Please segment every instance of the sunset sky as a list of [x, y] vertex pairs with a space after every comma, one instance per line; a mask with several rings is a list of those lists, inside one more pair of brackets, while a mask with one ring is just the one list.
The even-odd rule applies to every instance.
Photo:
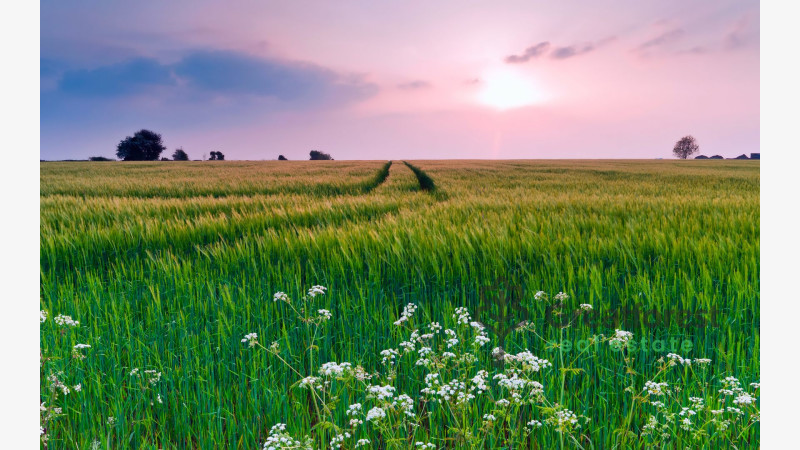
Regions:
[[113, 156], [118, 141], [144, 127], [163, 134], [167, 157], [180, 145], [194, 160], [217, 149], [229, 159], [307, 159], [311, 148], [327, 152], [337, 159], [540, 158], [669, 158], [674, 142], [687, 133], [696, 136], [703, 154], [729, 157], [759, 151], [759, 3], [755, 1], [532, 1], [504, 0], [234, 1], [41, 1], [41, 159], [80, 159], [95, 155]]

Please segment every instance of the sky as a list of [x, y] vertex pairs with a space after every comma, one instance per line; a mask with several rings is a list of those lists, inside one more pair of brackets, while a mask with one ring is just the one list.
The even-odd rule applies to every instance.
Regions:
[[209, 1], [205, 0], [135, 1], [42, 0], [40, 24], [40, 159], [84, 159], [90, 156], [114, 156], [117, 142], [143, 128], [161, 133], [169, 155], [180, 146], [195, 160], [219, 150], [229, 159], [272, 160], [281, 154], [290, 159], [307, 159], [312, 148], [329, 153], [336, 159], [670, 158], [674, 143], [688, 133], [697, 139], [702, 154], [730, 157], [759, 151], [759, 5], [758, 1], [616, 0], [579, 1], [487, 0]]

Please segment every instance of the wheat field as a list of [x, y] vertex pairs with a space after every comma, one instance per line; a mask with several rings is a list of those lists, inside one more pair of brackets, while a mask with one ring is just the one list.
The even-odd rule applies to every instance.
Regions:
[[754, 161], [515, 160], [471, 161], [320, 161], [258, 162], [42, 163], [40, 168], [41, 368], [42, 442], [48, 448], [654, 448], [756, 448], [759, 444], [759, 163]]

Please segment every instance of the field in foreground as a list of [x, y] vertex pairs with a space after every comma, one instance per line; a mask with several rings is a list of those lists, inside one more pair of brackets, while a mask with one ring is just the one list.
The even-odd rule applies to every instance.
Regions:
[[[336, 162], [42, 163], [41, 168], [41, 367], [43, 441], [54, 448], [201, 448], [260, 448], [266, 442], [309, 436], [315, 449], [333, 446], [375, 448], [422, 448], [416, 442], [440, 448], [533, 448], [758, 447], [759, 317], [759, 164], [750, 161], [409, 161], [411, 165], [381, 162]], [[420, 190], [419, 172], [435, 184], [432, 190]]]

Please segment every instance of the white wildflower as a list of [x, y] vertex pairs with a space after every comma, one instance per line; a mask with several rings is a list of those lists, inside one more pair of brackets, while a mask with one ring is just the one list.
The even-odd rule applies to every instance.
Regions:
[[668, 383], [665, 382], [659, 383], [652, 381], [647, 381], [644, 386], [644, 390], [648, 392], [649, 395], [656, 395], [660, 396], [665, 394], [668, 386]]
[[632, 333], [627, 331], [616, 329], [615, 334], [610, 340], [610, 345], [622, 346], [626, 346], [633, 337]]
[[368, 411], [366, 417], [367, 422], [372, 421], [379, 420], [386, 417], [386, 411], [379, 407], [374, 407]]
[[470, 315], [467, 308], [463, 307], [459, 307], [454, 311], [453, 317], [458, 324], [470, 324]]
[[63, 315], [59, 315], [54, 318], [54, 320], [58, 325], [65, 326], [75, 327], [79, 326], [79, 321], [77, 321], [73, 320], [71, 316]]
[[348, 362], [344, 362], [340, 364], [333, 362], [329, 362], [322, 365], [319, 370], [320, 375], [327, 376], [331, 376], [340, 377], [346, 373], [350, 373], [352, 370], [351, 364]]
[[394, 325], [398, 325], [398, 326], [407, 321], [412, 317], [417, 308], [417, 306], [413, 303], [408, 303], [404, 308], [403, 313], [402, 311], [401, 316], [396, 322], [395, 320]]
[[316, 297], [318, 295], [323, 295], [327, 292], [324, 292], [328, 289], [324, 286], [316, 285], [310, 288], [307, 295], [312, 298]]
[[243, 343], [247, 343], [250, 348], [254, 347], [258, 344], [257, 337], [257, 333], [250, 333], [246, 335], [245, 335], [243, 339], [240, 341]]

